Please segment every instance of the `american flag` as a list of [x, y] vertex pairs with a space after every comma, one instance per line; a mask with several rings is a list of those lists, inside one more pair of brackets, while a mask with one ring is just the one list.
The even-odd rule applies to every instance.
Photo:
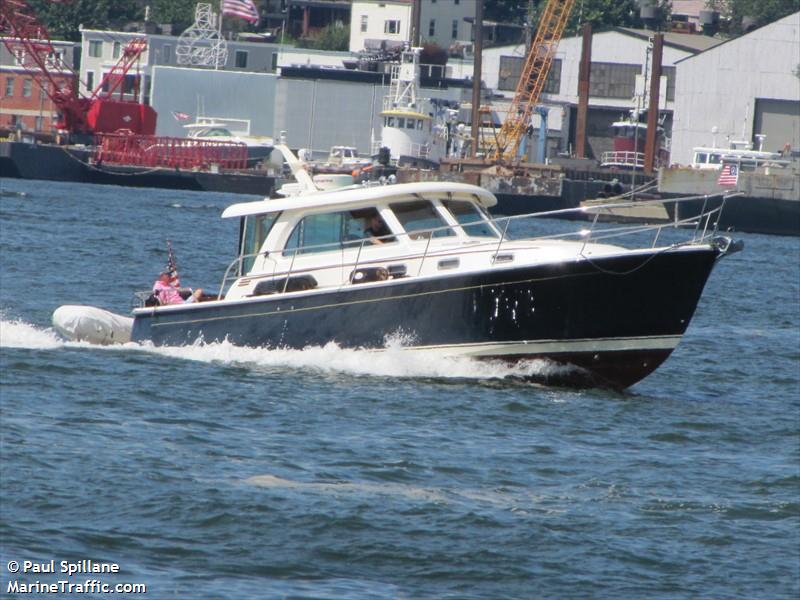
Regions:
[[722, 186], [736, 186], [738, 181], [739, 168], [738, 165], [730, 164], [725, 164], [720, 173], [717, 183]]
[[222, 0], [222, 15], [237, 17], [244, 19], [252, 23], [257, 23], [259, 20], [259, 14], [252, 0]]

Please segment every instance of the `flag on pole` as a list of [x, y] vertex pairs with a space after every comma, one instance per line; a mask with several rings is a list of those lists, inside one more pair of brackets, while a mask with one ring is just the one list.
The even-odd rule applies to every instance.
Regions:
[[241, 18], [252, 23], [257, 23], [259, 20], [259, 14], [252, 0], [222, 0], [222, 15]]
[[717, 181], [718, 185], [735, 187], [738, 182], [739, 167], [738, 165], [727, 163], [729, 164], [724, 164]]
[[172, 110], [172, 114], [176, 121], [185, 121], [190, 120], [191, 116], [189, 114], [181, 112], [173, 111]]

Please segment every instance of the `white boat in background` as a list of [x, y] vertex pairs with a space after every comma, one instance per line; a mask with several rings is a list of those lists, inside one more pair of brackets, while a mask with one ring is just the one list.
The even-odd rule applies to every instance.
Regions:
[[273, 138], [266, 136], [254, 136], [250, 134], [250, 121], [243, 119], [198, 116], [194, 123], [187, 124], [183, 126], [187, 131], [187, 137], [198, 140], [221, 141], [242, 143], [247, 146], [248, 160], [248, 167], [254, 167], [258, 162], [268, 159], [274, 147]]
[[691, 166], [700, 169], [721, 169], [724, 163], [732, 163], [744, 168], [751, 169], [770, 164], [781, 166], [788, 164], [788, 162], [781, 153], [764, 151], [762, 146], [766, 136], [758, 135], [759, 143], [759, 150], [754, 150], [751, 142], [743, 141], [730, 141], [730, 148], [720, 148], [715, 146], [707, 147], [694, 147]]
[[392, 66], [389, 93], [384, 97], [383, 108], [380, 114], [382, 121], [381, 138], [372, 142], [372, 157], [379, 156], [381, 148], [388, 148], [390, 162], [396, 166], [436, 167], [441, 159], [447, 155], [448, 137], [448, 124], [435, 117], [443, 112], [433, 102], [418, 96], [420, 73], [419, 63], [421, 48], [408, 48], [401, 53], [401, 62]]

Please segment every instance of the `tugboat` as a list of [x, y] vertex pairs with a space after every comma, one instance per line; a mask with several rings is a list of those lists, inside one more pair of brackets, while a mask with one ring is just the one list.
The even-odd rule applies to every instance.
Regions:
[[401, 336], [408, 351], [433, 351], [442, 356], [458, 355], [515, 363], [539, 359], [554, 367], [534, 377], [548, 384], [625, 388], [644, 378], [666, 360], [685, 332], [716, 261], [740, 247], [728, 238], [715, 235], [716, 210], [703, 215], [686, 228], [687, 223], [599, 230], [594, 223], [568, 235], [523, 236], [552, 212], [492, 220], [487, 211], [497, 199], [483, 188], [462, 183], [424, 182], [384, 185], [358, 185], [322, 191], [284, 144], [278, 144], [297, 180], [282, 198], [232, 204], [221, 216], [240, 220], [239, 252], [223, 275], [220, 291], [194, 302], [162, 305], [142, 293], [142, 302], [124, 322], [114, 322], [90, 307], [61, 307], [52, 315], [55, 328], [68, 338], [102, 342], [131, 340], [159, 345], [228, 342], [253, 347], [298, 348], [335, 342], [342, 347], [382, 351], [390, 338]]
[[408, 48], [401, 53], [400, 63], [392, 66], [389, 92], [384, 98], [383, 109], [380, 114], [382, 121], [381, 139], [372, 141], [373, 156], [377, 158], [381, 148], [389, 148], [391, 163], [400, 167], [406, 166], [437, 169], [440, 160], [446, 156], [447, 150], [448, 127], [441, 117], [446, 113], [446, 108], [418, 96], [421, 48]]

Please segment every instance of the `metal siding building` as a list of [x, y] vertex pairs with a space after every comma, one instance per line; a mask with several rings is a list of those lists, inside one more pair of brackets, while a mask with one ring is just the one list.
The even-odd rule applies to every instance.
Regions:
[[714, 144], [727, 146], [726, 140], [752, 140], [757, 133], [767, 134], [764, 150], [779, 150], [789, 143], [795, 150], [800, 149], [800, 11], [706, 51], [677, 63], [677, 81], [672, 146], [672, 162], [687, 165], [691, 160], [693, 147]]
[[[382, 123], [380, 116], [384, 96], [388, 93], [388, 85], [310, 78], [282, 78], [278, 80], [275, 108], [274, 135], [286, 130], [289, 147], [312, 150], [314, 158], [324, 158], [332, 145], [354, 145], [362, 156], [370, 153], [372, 139], [380, 139]], [[462, 101], [462, 88], [420, 88], [420, 97]]]
[[151, 104], [158, 114], [157, 135], [186, 136], [183, 124], [172, 117], [174, 112], [183, 112], [196, 118], [199, 106], [205, 117], [245, 119], [250, 121], [250, 133], [254, 135], [269, 136], [273, 135], [274, 103], [278, 78], [275, 74], [155, 66], [152, 72]]

